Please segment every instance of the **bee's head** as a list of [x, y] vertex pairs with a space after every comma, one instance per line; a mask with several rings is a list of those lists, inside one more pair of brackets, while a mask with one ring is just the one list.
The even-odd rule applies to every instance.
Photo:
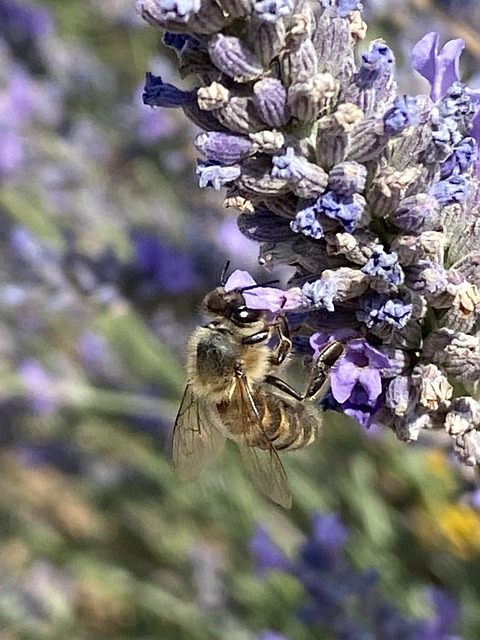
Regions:
[[203, 302], [203, 310], [209, 315], [213, 315], [225, 317], [239, 327], [247, 327], [258, 321], [264, 316], [264, 312], [259, 309], [252, 309], [246, 306], [245, 299], [241, 289], [236, 289], [226, 292], [224, 287], [220, 286], [207, 295]]

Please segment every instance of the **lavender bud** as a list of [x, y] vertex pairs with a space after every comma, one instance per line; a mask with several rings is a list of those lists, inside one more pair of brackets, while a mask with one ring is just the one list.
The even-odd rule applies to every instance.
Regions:
[[472, 398], [467, 396], [462, 396], [454, 399], [451, 403], [445, 419], [445, 429], [449, 435], [458, 436], [464, 435], [468, 432], [475, 429], [480, 423], [480, 403]]
[[279, 128], [285, 125], [291, 117], [287, 102], [287, 91], [280, 80], [273, 78], [265, 78], [255, 83], [253, 89], [254, 93], [253, 102], [259, 116], [266, 124], [272, 127]]
[[445, 118], [439, 114], [437, 110], [433, 108], [430, 120], [428, 124], [430, 129], [430, 138], [421, 161], [431, 164], [443, 162], [452, 152], [455, 147], [461, 141], [462, 137], [458, 129], [457, 123], [451, 118]]
[[468, 198], [469, 192], [469, 188], [468, 183], [465, 177], [461, 175], [454, 175], [446, 179], [435, 183], [430, 190], [430, 194], [437, 199], [439, 203], [443, 206], [455, 203], [463, 203]]
[[243, 162], [242, 173], [237, 183], [239, 189], [253, 195], [277, 195], [283, 193], [288, 192], [289, 188], [287, 180], [271, 176], [271, 163], [266, 159], [266, 157], [259, 156]]
[[453, 294], [448, 291], [449, 281], [446, 269], [437, 263], [431, 261], [421, 260], [417, 263], [405, 268], [405, 282], [410, 289], [425, 296], [430, 304], [436, 308], [448, 307], [451, 303], [453, 299]]
[[476, 466], [480, 461], [480, 433], [474, 429], [472, 429], [461, 435], [456, 438], [454, 444], [454, 451], [461, 462], [468, 466]]
[[378, 158], [387, 146], [390, 138], [383, 131], [383, 119], [371, 116], [360, 122], [350, 136], [347, 154], [347, 158], [361, 163]]
[[241, 214], [238, 219], [238, 227], [242, 234], [249, 239], [259, 242], [280, 242], [291, 239], [291, 232], [289, 222], [280, 219], [269, 211], [258, 211], [253, 214]]
[[391, 221], [400, 229], [411, 233], [418, 234], [427, 231], [432, 231], [439, 230], [440, 222], [440, 205], [438, 201], [434, 196], [425, 193], [421, 193], [403, 199], [399, 205], [390, 215]]
[[208, 47], [211, 59], [217, 68], [228, 76], [239, 82], [247, 82], [256, 78], [263, 72], [263, 68], [257, 57], [244, 44], [239, 38], [232, 36], [226, 36], [219, 33], [209, 40]]
[[420, 398], [420, 392], [417, 386], [414, 384], [410, 375], [399, 375], [391, 380], [387, 388], [385, 396], [385, 405], [392, 410], [396, 416], [403, 416], [417, 406]]
[[478, 153], [477, 144], [474, 138], [468, 137], [462, 140], [451, 154], [446, 159], [442, 164], [440, 170], [440, 178], [444, 179], [456, 174], [462, 174], [468, 171], [472, 166], [477, 157]]
[[405, 267], [424, 260], [443, 263], [444, 248], [446, 243], [446, 237], [444, 233], [433, 231], [426, 231], [417, 236], [401, 235], [394, 239], [390, 246], [391, 250], [396, 252], [398, 256], [400, 264]]
[[450, 307], [439, 320], [439, 327], [447, 327], [459, 332], [469, 333], [473, 328], [479, 315], [480, 309], [480, 293], [475, 284], [464, 282], [456, 286], [454, 298]]
[[196, 173], [200, 176], [199, 185], [201, 188], [212, 187], [216, 190], [231, 183], [237, 179], [241, 173], [241, 168], [237, 165], [226, 167], [211, 163], [204, 162], [199, 162], [197, 166]]
[[327, 235], [326, 240], [328, 244], [328, 250], [330, 255], [343, 255], [347, 257], [349, 261], [362, 266], [367, 263], [379, 242], [378, 237], [374, 235], [366, 229], [362, 229], [354, 234], [346, 233], [337, 233], [334, 235]]
[[479, 290], [480, 288], [480, 251], [473, 251], [468, 253], [452, 265], [451, 269], [457, 273], [462, 277], [462, 279], [476, 285]]
[[338, 16], [334, 10], [326, 9], [318, 20], [312, 38], [319, 62], [319, 72], [329, 72], [336, 77], [347, 76], [346, 70], [353, 71], [354, 62], [351, 44], [351, 25], [348, 19]]
[[391, 69], [395, 60], [392, 50], [382, 41], [376, 41], [371, 44], [370, 49], [367, 53], [362, 54], [362, 63], [359, 70], [354, 79], [355, 84], [362, 89], [369, 89], [374, 87], [378, 82], [382, 76], [386, 74], [391, 75]]
[[317, 53], [310, 38], [306, 38], [301, 41], [297, 42], [290, 47], [281, 61], [281, 76], [285, 84], [289, 86], [302, 79], [311, 78], [318, 74], [318, 66]]
[[469, 381], [475, 381], [480, 379], [480, 342], [478, 338], [461, 332], [450, 335], [451, 339], [442, 351], [435, 352], [432, 359], [439, 364], [440, 364], [449, 376], [458, 381], [464, 382]]
[[221, 9], [215, 0], [201, 0], [201, 7], [199, 11], [192, 15], [188, 22], [189, 30], [196, 34], [209, 35], [219, 33], [226, 24], [226, 17]]
[[263, 153], [274, 154], [284, 147], [285, 143], [285, 138], [282, 132], [268, 130], [250, 134], [250, 139], [254, 144], [255, 150]]
[[476, 110], [472, 100], [466, 89], [465, 85], [459, 82], [454, 82], [446, 91], [438, 104], [438, 110], [441, 116], [453, 119], [457, 124], [458, 128], [462, 135], [467, 135], [471, 130], [473, 120]]
[[220, 123], [228, 129], [234, 132], [247, 135], [253, 132], [263, 131], [265, 125], [257, 118], [251, 98], [240, 96], [234, 96], [229, 99], [227, 104], [223, 107], [216, 109], [213, 113]]
[[399, 204], [411, 186], [417, 182], [421, 173], [421, 169], [417, 167], [410, 167], [402, 171], [397, 171], [393, 167], [387, 166], [381, 170], [380, 174], [376, 177], [368, 191], [367, 200], [369, 204], [373, 215], [377, 217], [388, 217]]
[[288, 90], [288, 105], [292, 115], [301, 122], [311, 122], [321, 115], [323, 111], [329, 108], [338, 92], [338, 83], [329, 73], [324, 74], [318, 74], [312, 77], [308, 77], [303, 80], [297, 81], [291, 85]]
[[197, 94], [197, 99], [200, 109], [207, 111], [212, 111], [226, 106], [230, 97], [230, 94], [227, 88], [218, 82], [212, 82], [209, 86], [199, 87]]
[[351, 196], [355, 193], [360, 193], [364, 190], [366, 181], [367, 173], [365, 166], [353, 161], [339, 164], [333, 167], [328, 176], [328, 186], [330, 190], [341, 196], [347, 197]]
[[217, 0], [218, 4], [221, 8], [223, 12], [227, 15], [232, 18], [241, 18], [249, 15], [253, 10], [253, 0]]
[[359, 124], [363, 120], [364, 116], [363, 112], [355, 105], [350, 103], [346, 103], [339, 106], [335, 112], [331, 115], [322, 117], [318, 122], [316, 148], [316, 157], [319, 164], [325, 168], [330, 168], [340, 163], [345, 159], [350, 138], [351, 133]]
[[291, 185], [296, 195], [303, 198], [311, 198], [316, 197], [324, 192], [328, 179], [328, 175], [318, 165], [308, 162], [303, 156], [296, 156], [293, 148], [289, 146], [283, 156], [274, 156], [272, 162], [273, 162], [272, 175], [275, 178], [280, 178], [288, 181]]
[[383, 117], [383, 130], [385, 134], [393, 138], [400, 135], [406, 128], [417, 124], [417, 110], [415, 98], [409, 97], [404, 98], [400, 97], [396, 97], [393, 102], [393, 107], [386, 111]]
[[265, 67], [269, 66], [272, 60], [278, 56], [284, 48], [286, 32], [284, 21], [280, 19], [274, 23], [265, 21], [252, 19], [250, 23], [248, 31], [245, 36], [252, 50]]
[[[333, 312], [333, 302], [342, 303], [348, 300], [354, 299], [364, 294], [368, 287], [368, 277], [359, 270], [346, 267], [341, 267], [334, 270], [328, 269], [324, 270], [320, 279], [312, 283], [305, 284], [302, 290], [307, 299], [315, 306], [323, 306]], [[331, 308], [325, 302], [325, 295], [329, 297]]]
[[201, 133], [194, 141], [195, 146], [200, 153], [206, 157], [209, 161], [223, 165], [232, 165], [238, 163], [242, 160], [255, 152], [255, 147], [252, 141], [243, 137], [220, 132]]
[[424, 365], [419, 363], [414, 369], [412, 373], [412, 379], [419, 390], [419, 401], [428, 411], [436, 411], [443, 406], [451, 397], [453, 392], [453, 388], [446, 377], [435, 364], [430, 364]]

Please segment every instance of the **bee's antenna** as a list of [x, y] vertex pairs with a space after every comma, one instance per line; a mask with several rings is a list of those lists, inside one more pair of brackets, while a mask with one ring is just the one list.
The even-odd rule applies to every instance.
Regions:
[[230, 265], [230, 260], [227, 260], [223, 269], [221, 273], [220, 280], [221, 287], [222, 286], [224, 286], [226, 282], [226, 275]]
[[276, 279], [278, 280], [274, 280], [263, 283], [258, 283], [244, 287], [240, 288], [239, 291], [242, 292], [250, 290], [261, 287], [268, 286], [274, 284], [278, 284], [280, 280]]

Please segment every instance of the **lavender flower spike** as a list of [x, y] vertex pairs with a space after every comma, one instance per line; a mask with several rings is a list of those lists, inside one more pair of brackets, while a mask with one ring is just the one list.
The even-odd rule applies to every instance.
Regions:
[[[473, 384], [479, 376], [480, 276], [480, 93], [461, 84], [459, 62], [464, 40], [452, 40], [439, 49], [439, 34], [429, 33], [413, 49], [412, 66], [432, 84], [431, 95], [401, 96], [397, 91], [394, 54], [381, 38], [356, 51], [357, 44], [366, 34], [358, 0], [322, 0], [315, 4], [294, 1], [202, 0], [200, 11], [197, 0], [143, 0], [140, 4], [145, 19], [155, 26], [172, 22], [172, 31], [183, 35], [170, 42], [178, 48], [182, 78], [192, 72], [198, 80], [198, 89], [184, 93], [151, 77], [146, 97], [149, 104], [179, 107], [203, 129], [195, 144], [205, 159], [197, 167], [201, 187], [228, 188], [225, 205], [239, 207], [238, 228], [247, 238], [262, 243], [260, 258], [265, 265], [288, 265], [294, 270], [287, 291], [257, 286], [250, 280], [237, 276], [228, 286], [253, 286], [244, 292], [246, 303], [274, 314], [296, 310], [296, 327], [302, 339], [312, 337], [312, 348], [318, 354], [319, 340], [341, 339], [346, 353], [332, 372], [332, 384], [324, 405], [354, 417], [363, 427], [386, 426], [401, 440], [415, 440], [422, 429], [445, 429], [458, 456], [465, 464], [480, 464], [480, 423], [476, 412], [463, 412], [462, 407], [480, 402], [478, 385]], [[209, 25], [203, 24], [215, 7], [221, 11]], [[470, 427], [466, 433], [457, 432], [460, 424]], [[190, 54], [198, 49], [201, 60]]]

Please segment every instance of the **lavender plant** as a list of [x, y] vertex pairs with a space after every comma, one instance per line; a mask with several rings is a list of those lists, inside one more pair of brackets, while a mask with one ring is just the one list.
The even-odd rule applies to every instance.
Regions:
[[[407, 619], [383, 594], [379, 584], [379, 573], [374, 569], [361, 572], [352, 567], [347, 556], [348, 531], [335, 514], [317, 514], [313, 516], [313, 533], [300, 547], [296, 559], [288, 558], [273, 541], [265, 528], [259, 526], [251, 544], [257, 563], [257, 568], [262, 575], [273, 570], [289, 573], [302, 583], [309, 598], [309, 604], [299, 613], [303, 620], [339, 640], [372, 640], [378, 638], [385, 640], [460, 640], [460, 636], [455, 635], [454, 630], [459, 620], [459, 607], [445, 592], [437, 588], [431, 588], [427, 594], [432, 606], [432, 616], [428, 619]], [[261, 640], [282, 640], [282, 636], [267, 631]]]
[[345, 356], [333, 370], [331, 391], [324, 402], [328, 408], [351, 415], [367, 428], [377, 424], [392, 429], [400, 440], [415, 441], [422, 429], [445, 429], [460, 460], [470, 466], [480, 462], [478, 381], [480, 377], [479, 313], [480, 309], [480, 165], [477, 145], [480, 134], [480, 95], [460, 82], [459, 61], [464, 42], [454, 39], [438, 51], [438, 34], [430, 33], [414, 47], [412, 64], [431, 84], [431, 95], [402, 96], [397, 93], [394, 52], [381, 40], [374, 40], [361, 55], [355, 50], [367, 34], [358, 0], [274, 0], [269, 2], [246, 0], [137, 0], [138, 11], [149, 24], [165, 30], [164, 43], [176, 50], [181, 78], [194, 75], [200, 84], [190, 91], [181, 90], [148, 73], [143, 102], [154, 107], [181, 107], [187, 116], [204, 130], [194, 141], [203, 158], [196, 167], [201, 187], [226, 188], [225, 206], [239, 208], [238, 226], [245, 236], [260, 243], [259, 261], [267, 268], [289, 264], [297, 269], [285, 298], [298, 301], [300, 334], [307, 337], [316, 356], [331, 339], [345, 343]]

